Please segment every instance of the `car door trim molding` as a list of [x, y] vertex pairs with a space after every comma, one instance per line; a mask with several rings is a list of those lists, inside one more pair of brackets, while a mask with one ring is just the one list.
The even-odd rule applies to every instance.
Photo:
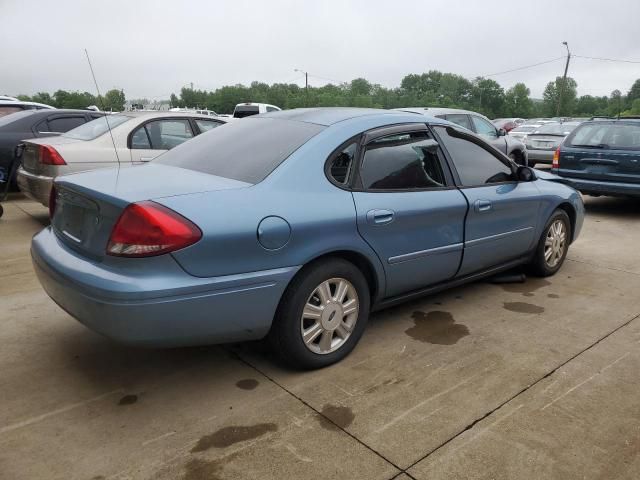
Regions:
[[479, 238], [471, 240], [465, 241], [465, 246], [474, 246], [491, 241], [502, 238], [512, 235], [529, 231], [535, 228], [532, 226], [522, 228], [489, 236]]
[[387, 259], [388, 264], [396, 264], [408, 261], [427, 256], [437, 255], [442, 254], [449, 253], [462, 250], [464, 245], [463, 243], [454, 243], [456, 244], [447, 245], [424, 250], [417, 251], [409, 253], [391, 257]]

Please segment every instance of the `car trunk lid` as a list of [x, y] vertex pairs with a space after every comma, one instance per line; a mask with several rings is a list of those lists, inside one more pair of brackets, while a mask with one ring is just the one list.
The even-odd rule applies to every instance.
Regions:
[[564, 135], [556, 135], [542, 134], [538, 135], [534, 134], [531, 134], [527, 136], [526, 144], [527, 148], [531, 149], [540, 150], [555, 150], [561, 143], [564, 138]]
[[70, 248], [95, 259], [101, 259], [105, 254], [107, 245], [114, 226], [122, 212], [129, 204], [146, 200], [158, 200], [166, 197], [184, 195], [209, 191], [249, 187], [247, 183], [170, 166], [150, 164], [125, 170], [126, 174], [118, 168], [93, 171], [60, 177], [55, 181], [55, 208], [51, 222], [52, 227], [59, 238]]

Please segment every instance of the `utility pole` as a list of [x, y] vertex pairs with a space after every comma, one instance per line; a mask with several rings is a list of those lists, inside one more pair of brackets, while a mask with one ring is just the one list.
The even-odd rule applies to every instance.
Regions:
[[566, 46], [567, 52], [567, 58], [563, 78], [562, 84], [558, 93], [558, 99], [557, 103], [556, 116], [560, 116], [561, 103], [563, 94], [566, 87], [567, 76], [569, 64], [571, 56], [570, 49], [569, 51], [568, 43], [565, 41], [561, 43]]
[[308, 106], [308, 72], [300, 70], [301, 69], [294, 69], [295, 72], [304, 73], [305, 77], [305, 106]]

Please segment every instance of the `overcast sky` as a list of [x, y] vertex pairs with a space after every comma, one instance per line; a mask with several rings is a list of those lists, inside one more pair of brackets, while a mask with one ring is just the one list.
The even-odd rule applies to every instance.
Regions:
[[[303, 0], [181, 0], [0, 0], [0, 94], [28, 94], [59, 89], [95, 91], [82, 49], [88, 48], [101, 89], [123, 88], [128, 98], [143, 97], [161, 99], [192, 82], [196, 88], [214, 89], [225, 84], [248, 83], [252, 81], [305, 83], [295, 68], [309, 71], [312, 86], [362, 77], [388, 87], [398, 86], [404, 75], [436, 69], [472, 77], [495, 73], [565, 56], [564, 40], [568, 41], [572, 54], [640, 61], [640, 0], [505, 0], [497, 1]], [[579, 94], [607, 95], [616, 88], [625, 93], [640, 75], [640, 63], [605, 62], [572, 57], [569, 74], [577, 80]], [[505, 89], [521, 80], [529, 86], [534, 97], [540, 97], [547, 82], [563, 72], [564, 59], [536, 67], [494, 77]]]

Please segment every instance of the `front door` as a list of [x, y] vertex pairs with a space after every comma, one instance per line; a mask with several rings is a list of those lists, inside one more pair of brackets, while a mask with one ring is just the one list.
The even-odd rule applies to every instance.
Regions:
[[384, 266], [387, 282], [385, 296], [389, 297], [447, 280], [453, 277], [458, 269], [462, 257], [464, 221], [468, 203], [458, 189], [452, 187], [452, 176], [444, 169], [443, 156], [435, 140], [423, 123], [411, 129], [399, 132], [399, 127], [389, 127], [366, 135], [358, 175], [360, 190], [353, 193], [357, 214], [358, 231], [375, 251]]
[[460, 190], [470, 204], [465, 225], [464, 256], [458, 276], [463, 276], [487, 269], [518, 258], [532, 251], [536, 244], [535, 230], [540, 204], [540, 194], [535, 182], [517, 182], [509, 165], [489, 149], [485, 148], [471, 137], [465, 138], [450, 135], [444, 127], [436, 127], [436, 132], [447, 150], [458, 177]]
[[476, 115], [471, 115], [472, 120], [475, 132], [497, 149], [503, 153], [507, 154], [507, 144], [504, 136], [499, 135], [497, 129], [494, 125], [483, 118]]

